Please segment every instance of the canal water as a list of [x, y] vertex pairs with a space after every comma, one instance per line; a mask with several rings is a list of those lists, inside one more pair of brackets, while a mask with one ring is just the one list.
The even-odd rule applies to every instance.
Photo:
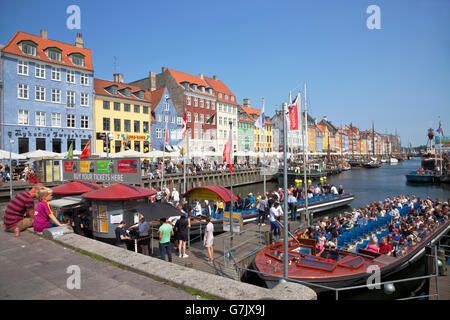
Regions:
[[[450, 197], [450, 184], [415, 184], [407, 183], [405, 175], [409, 172], [417, 169], [420, 165], [420, 158], [406, 160], [396, 165], [383, 164], [381, 168], [368, 169], [364, 168], [355, 168], [327, 178], [328, 184], [342, 185], [345, 191], [354, 195], [355, 199], [350, 205], [314, 215], [314, 220], [324, 215], [333, 216], [339, 213], [364, 206], [375, 201], [382, 201], [386, 198], [401, 195], [417, 196], [423, 199], [429, 196], [433, 199], [438, 198], [447, 201]], [[386, 294], [383, 289], [377, 290], [370, 290], [366, 289], [342, 293], [338, 299], [394, 299], [427, 294], [429, 282], [420, 280], [403, 284], [396, 285], [396, 291], [392, 294]], [[425, 274], [425, 257], [389, 279], [383, 280], [391, 280], [421, 276]], [[251, 192], [255, 194], [264, 192], [263, 183], [233, 188], [235, 194], [240, 193], [244, 196]], [[263, 286], [264, 285], [257, 275], [249, 273], [244, 281]], [[319, 299], [331, 300], [335, 299], [335, 292], [330, 292], [317, 295]], [[282, 187], [275, 181], [271, 181], [266, 184], [267, 192]], [[314, 181], [314, 185], [320, 181]]]

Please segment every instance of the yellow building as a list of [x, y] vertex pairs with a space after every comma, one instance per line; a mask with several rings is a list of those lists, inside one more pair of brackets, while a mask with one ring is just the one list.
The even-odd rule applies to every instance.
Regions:
[[123, 83], [121, 74], [114, 74], [114, 82], [100, 79], [94, 79], [94, 88], [95, 92], [94, 103], [94, 130], [95, 140], [93, 153], [107, 152], [107, 142], [102, 137], [106, 132], [112, 132], [112, 139], [109, 143], [109, 153], [116, 153], [121, 151], [132, 150], [146, 153], [151, 150], [151, 120], [152, 122], [150, 92], [143, 90], [139, 87], [134, 86]]

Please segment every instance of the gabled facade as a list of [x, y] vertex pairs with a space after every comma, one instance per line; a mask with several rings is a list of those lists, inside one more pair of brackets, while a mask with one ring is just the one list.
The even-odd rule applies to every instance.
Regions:
[[114, 74], [114, 81], [110, 81], [101, 79], [94, 79], [95, 93], [95, 104], [94, 109], [96, 137], [95, 137], [94, 152], [107, 152], [107, 142], [102, 138], [100, 134], [110, 132], [113, 134], [113, 139], [109, 141], [109, 153], [116, 153], [128, 150], [133, 150], [146, 153], [151, 151], [151, 107], [150, 92], [146, 91], [139, 87], [123, 83], [123, 78], [121, 74]]
[[[290, 131], [288, 127], [287, 134], [287, 148], [288, 152], [297, 153], [302, 152], [303, 148], [303, 140], [301, 134], [301, 128], [298, 130], [291, 130]], [[281, 111], [276, 110], [274, 115], [271, 119], [273, 123], [274, 129], [274, 133], [277, 132], [277, 135], [274, 134], [274, 141], [276, 135], [277, 143], [279, 147], [277, 151], [281, 149], [279, 148], [284, 146], [284, 130], [282, 116]]]
[[[163, 150], [165, 145], [166, 149], [165, 150], [170, 152], [178, 149], [178, 148], [182, 142], [182, 131], [183, 119], [179, 116], [170, 96], [170, 94], [166, 87], [151, 92], [152, 110], [152, 126], [151, 130], [152, 142], [152, 150]], [[165, 137], [166, 123], [168, 130], [168, 142], [165, 144]]]
[[[271, 120], [268, 116], [265, 116], [265, 133], [261, 131], [254, 125], [254, 152], [259, 153], [264, 153], [264, 144], [265, 146], [266, 152], [273, 152], [273, 124]], [[246, 99], [243, 106], [239, 106], [243, 112], [247, 113], [254, 120], [254, 124], [261, 113], [260, 109], [249, 107], [249, 99]]]
[[238, 152], [255, 152], [254, 145], [255, 120], [242, 109], [242, 107], [238, 107]]
[[2, 148], [9, 149], [10, 139], [15, 140], [10, 149], [16, 153], [23, 153], [38, 149], [54, 151], [59, 153], [67, 151], [72, 143], [74, 150], [81, 150], [93, 137], [93, 79], [94, 73], [91, 50], [84, 48], [81, 34], [77, 34], [77, 38], [74, 45], [48, 39], [46, 30], [42, 30], [40, 36], [18, 31], [1, 50], [1, 68], [3, 85], [1, 98], [2, 142]]

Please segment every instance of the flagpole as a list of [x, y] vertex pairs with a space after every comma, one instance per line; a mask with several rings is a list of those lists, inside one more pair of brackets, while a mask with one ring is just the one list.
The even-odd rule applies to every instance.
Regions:
[[308, 194], [307, 190], [308, 184], [306, 170], [306, 164], [308, 160], [308, 134], [307, 119], [308, 113], [307, 115], [306, 87], [306, 82], [305, 80], [304, 87], [304, 96], [305, 110], [305, 114], [304, 118], [305, 126], [304, 147], [305, 145], [304, 152], [304, 174], [305, 192], [304, 197], [305, 195], [305, 213], [307, 220], [308, 225], [312, 224], [311, 223], [309, 214], [308, 209]]
[[163, 153], [162, 162], [162, 168], [161, 185], [161, 192], [163, 191], [163, 187], [164, 173], [164, 159], [165, 155], [166, 139], [166, 135], [168, 134], [167, 129], [168, 131], [168, 122], [166, 122], [166, 126], [165, 130], [164, 139]]
[[[230, 251], [232, 247], [233, 233], [233, 226], [232, 222], [233, 210], [233, 184], [232, 175], [232, 171], [231, 169], [230, 176], [230, 235], [231, 233], [230, 242]], [[231, 162], [231, 167], [233, 163], [233, 149], [232, 130], [232, 121], [229, 122], [230, 128], [230, 132], [231, 142], [229, 146], [230, 150], [231, 158], [229, 161]]]
[[287, 190], [287, 149], [286, 151], [287, 143], [287, 135], [286, 114], [287, 104], [283, 102], [282, 106], [283, 118], [284, 140], [283, 146], [284, 158], [284, 215], [284, 233], [283, 237], [284, 247], [284, 278], [287, 279], [288, 277], [288, 219], [288, 210], [287, 199], [288, 195]]
[[[186, 150], [184, 150], [184, 157], [183, 172], [184, 190], [183, 188], [184, 192], [182, 193], [186, 193], [187, 189], [186, 191], [186, 159], [187, 157]], [[185, 143], [184, 142], [186, 141], [183, 141], [183, 147]], [[187, 139], [187, 137], [184, 138]]]
[[266, 154], [265, 156], [266, 150], [266, 132], [265, 128], [264, 109], [264, 96], [262, 99], [263, 106], [262, 108], [263, 114], [263, 118], [262, 120], [264, 124], [263, 129], [264, 134], [263, 147], [263, 174], [264, 180], [263, 178], [264, 184], [264, 198], [266, 194]]

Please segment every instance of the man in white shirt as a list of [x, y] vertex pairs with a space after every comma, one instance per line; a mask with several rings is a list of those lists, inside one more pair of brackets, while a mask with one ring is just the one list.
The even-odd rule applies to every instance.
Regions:
[[317, 185], [315, 189], [315, 194], [316, 196], [321, 194], [321, 190], [319, 186]]
[[177, 188], [173, 188], [172, 194], [171, 196], [174, 204], [176, 207], [179, 202], [180, 200], [179, 192], [175, 189]]
[[195, 207], [195, 215], [197, 216], [201, 216], [202, 210], [202, 209], [201, 205], [199, 201], [197, 201]]
[[338, 195], [338, 191], [336, 187], [333, 185], [332, 185], [331, 189], [331, 193], [334, 195]]
[[271, 233], [272, 231], [274, 235], [278, 240], [280, 237], [280, 231], [282, 227], [281, 225], [277, 220], [277, 218], [283, 216], [283, 211], [279, 205], [279, 201], [276, 201], [270, 210], [269, 215], [269, 219], [271, 227]]

